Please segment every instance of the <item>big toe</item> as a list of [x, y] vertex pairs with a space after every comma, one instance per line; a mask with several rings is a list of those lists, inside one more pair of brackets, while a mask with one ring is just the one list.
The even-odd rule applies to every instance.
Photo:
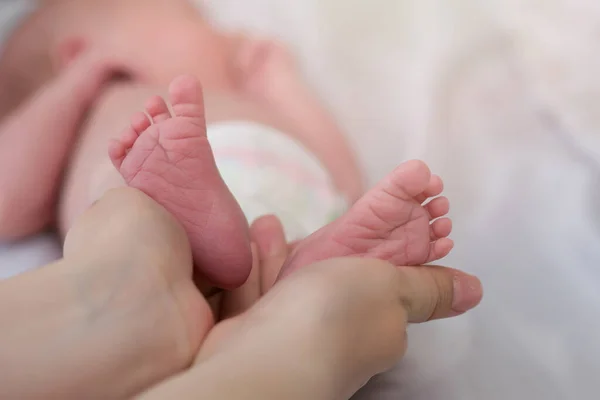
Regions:
[[389, 175], [385, 182], [386, 190], [390, 191], [395, 197], [402, 198], [406, 196], [415, 197], [419, 195], [427, 189], [431, 178], [431, 172], [428, 166], [423, 162], [419, 160], [411, 160], [402, 164], [396, 168], [391, 175]]
[[204, 119], [204, 108], [202, 90], [200, 83], [196, 78], [190, 75], [183, 75], [173, 80], [169, 87], [169, 98], [172, 106], [173, 112], [175, 116], [184, 117], [199, 118]]

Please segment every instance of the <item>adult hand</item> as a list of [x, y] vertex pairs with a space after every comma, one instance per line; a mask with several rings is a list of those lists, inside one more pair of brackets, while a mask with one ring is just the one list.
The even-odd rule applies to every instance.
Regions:
[[270, 288], [287, 254], [287, 246], [283, 238], [283, 232], [277, 220], [267, 217], [256, 222], [251, 229], [255, 244], [255, 266], [253, 274], [245, 286], [223, 297], [223, 316], [235, 316], [219, 323], [209, 333], [192, 368], [177, 377], [145, 394], [144, 398], [188, 398], [333, 399], [349, 398], [371, 377], [392, 367], [404, 354], [407, 344], [406, 329], [408, 324], [455, 316], [465, 312], [477, 305], [483, 295], [478, 279], [452, 269], [434, 266], [397, 268], [388, 263], [376, 260], [353, 258], [329, 260], [306, 267]]
[[279, 222], [269, 217], [253, 225], [255, 267], [250, 280], [242, 288], [223, 297], [218, 310], [223, 320], [217, 324], [207, 303], [193, 282], [191, 252], [182, 227], [160, 206], [137, 190], [125, 188], [108, 192], [78, 220], [65, 241], [64, 259], [42, 270], [0, 282], [0, 320], [3, 324], [0, 364], [12, 366], [0, 378], [0, 393], [7, 398], [42, 398], [49, 393], [67, 399], [90, 395], [106, 398], [125, 398], [159, 384], [143, 395], [150, 398], [190, 398], [330, 399], [347, 398], [372, 376], [394, 365], [406, 351], [406, 324], [456, 315], [475, 306], [482, 296], [479, 281], [459, 272], [439, 267], [396, 268], [382, 261], [362, 259], [338, 259], [307, 266], [272, 286], [288, 251]]

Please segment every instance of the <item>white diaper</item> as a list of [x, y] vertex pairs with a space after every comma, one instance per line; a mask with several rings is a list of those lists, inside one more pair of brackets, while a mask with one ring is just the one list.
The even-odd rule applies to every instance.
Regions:
[[316, 157], [289, 136], [269, 127], [249, 122], [227, 122], [208, 126], [208, 138], [214, 152], [218, 168], [223, 178], [241, 206], [249, 222], [263, 215], [273, 214], [279, 217], [283, 224], [287, 239], [291, 241], [303, 238], [340, 216], [347, 209], [348, 203], [335, 188], [330, 176]]
[[0, 0], [0, 56], [4, 49], [4, 45], [21, 22], [37, 8], [35, 0]]

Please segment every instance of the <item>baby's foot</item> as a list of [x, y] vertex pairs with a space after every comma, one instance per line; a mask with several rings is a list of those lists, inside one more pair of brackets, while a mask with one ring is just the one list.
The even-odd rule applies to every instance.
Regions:
[[380, 183], [361, 198], [344, 216], [300, 242], [282, 270], [282, 275], [286, 275], [295, 269], [314, 262], [333, 257], [358, 256], [375, 258], [388, 261], [398, 266], [419, 265], [435, 261], [447, 255], [453, 247], [452, 239], [447, 238], [452, 228], [451, 220], [443, 217], [449, 212], [449, 203], [446, 197], [438, 197], [423, 205], [428, 199], [439, 195], [443, 189], [443, 184], [440, 178], [431, 174], [429, 169], [422, 161], [410, 161], [401, 165]]
[[158, 96], [150, 99], [145, 108], [151, 120], [142, 112], [134, 115], [131, 126], [123, 132], [120, 140], [112, 142], [109, 150], [110, 158], [129, 186], [141, 190], [163, 206], [181, 222], [189, 237], [195, 263], [201, 274], [214, 284], [226, 288], [233, 288], [242, 284], [248, 277], [251, 267], [251, 256], [247, 222], [238, 204], [220, 176], [207, 137], [201, 88], [195, 79], [187, 76], [174, 79], [169, 89], [173, 117], [164, 100]]

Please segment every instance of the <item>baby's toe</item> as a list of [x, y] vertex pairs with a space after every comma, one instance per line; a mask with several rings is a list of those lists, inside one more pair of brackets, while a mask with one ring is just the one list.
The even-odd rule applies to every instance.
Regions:
[[422, 203], [429, 198], [438, 196], [443, 192], [444, 186], [442, 179], [437, 175], [431, 175], [427, 187], [423, 191], [423, 192], [418, 194], [415, 198], [418, 202]]
[[204, 107], [203, 102], [202, 89], [198, 80], [192, 76], [185, 75], [175, 79], [169, 87], [169, 96], [175, 116], [181, 117], [198, 118], [204, 120]]
[[424, 207], [429, 214], [431, 219], [434, 219], [447, 215], [450, 209], [450, 205], [449, 201], [447, 197], [438, 197], [427, 203]]
[[121, 141], [116, 139], [112, 139], [109, 143], [108, 150], [108, 154], [111, 161], [115, 168], [119, 170], [127, 153], [127, 147]]
[[383, 180], [383, 190], [396, 198], [406, 200], [411, 200], [415, 198], [426, 190], [429, 184], [431, 176], [431, 172], [424, 162], [417, 160], [412, 160], [404, 163], [399, 166], [389, 175]]
[[432, 242], [430, 245], [430, 251], [429, 256], [426, 262], [427, 263], [433, 262], [438, 260], [448, 255], [454, 246], [454, 242], [448, 238], [442, 238]]
[[[151, 122], [146, 114], [142, 112], [137, 112], [132, 116], [131, 121], [131, 129], [134, 131], [136, 138], [151, 126]], [[130, 144], [133, 145], [133, 142]]]
[[146, 111], [151, 118], [154, 123], [158, 123], [166, 120], [172, 117], [171, 116], [167, 105], [163, 98], [159, 96], [152, 96], [147, 102], [145, 107]]
[[433, 222], [430, 226], [430, 238], [433, 242], [438, 239], [448, 237], [452, 230], [452, 221], [448, 218], [442, 218]]

